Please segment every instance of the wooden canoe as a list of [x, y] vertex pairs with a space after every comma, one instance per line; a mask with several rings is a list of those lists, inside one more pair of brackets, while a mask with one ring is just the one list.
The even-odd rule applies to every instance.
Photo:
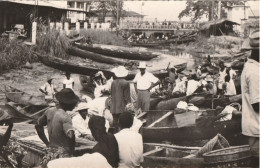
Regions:
[[241, 118], [238, 118], [227, 121], [218, 122], [214, 122], [207, 127], [200, 127], [195, 125], [197, 124], [182, 127], [178, 128], [176, 119], [175, 115], [177, 111], [172, 111], [171, 115], [169, 115], [161, 120], [162, 116], [166, 116], [166, 114], [169, 114], [169, 111], [149, 111], [141, 118], [146, 121], [141, 129], [141, 132], [143, 137], [143, 141], [146, 142], [160, 143], [164, 141], [168, 141], [176, 143], [184, 141], [189, 141], [202, 140], [211, 139], [219, 133], [228, 139], [232, 139], [236, 135], [241, 134]]
[[1, 109], [6, 110], [11, 117], [12, 115], [12, 121], [16, 123], [23, 122], [28, 121], [26, 122], [36, 121], [46, 110], [50, 108], [50, 106], [41, 106], [33, 107], [29, 105], [30, 106], [20, 106], [17, 104], [13, 102], [9, 102], [4, 105], [6, 106], [2, 106]]
[[195, 152], [196, 152], [198, 147], [185, 147], [173, 145], [155, 144], [148, 143], [144, 143], [144, 152], [143, 157], [144, 155], [144, 161], [142, 164], [143, 167], [150, 168], [176, 168], [184, 167], [187, 168], [200, 168], [204, 167], [204, 159], [202, 158], [195, 158], [197, 157], [189, 158], [183, 158]]
[[101, 62], [101, 63], [114, 64], [123, 65], [127, 63], [127, 60], [120, 59], [118, 58], [108, 57], [103, 55], [88, 51], [80, 49], [75, 47], [71, 47], [69, 50], [69, 54], [74, 55], [72, 56], [77, 56], [85, 59], [87, 59], [85, 58], [90, 59], [94, 61]]
[[16, 103], [23, 105], [29, 105], [42, 106], [46, 106], [47, 104], [45, 100], [44, 96], [36, 96], [29, 94], [10, 86], [6, 86], [5, 89], [5, 95], [7, 99]]
[[46, 65], [54, 68], [57, 69], [64, 71], [68, 71], [72, 73], [82, 74], [83, 75], [94, 76], [98, 71], [102, 71], [106, 77], [111, 77], [113, 73], [108, 70], [98, 68], [89, 66], [84, 66], [73, 63], [70, 62], [56, 57], [50, 56], [43, 56], [37, 53], [37, 55], [39, 59], [42, 63]]
[[156, 47], [160, 45], [162, 43], [154, 42], [150, 43], [138, 42], [133, 42], [132, 41], [131, 46], [138, 47]]
[[[43, 56], [37, 53], [35, 53], [38, 57], [41, 62], [46, 65], [63, 71], [68, 71], [72, 73], [82, 74], [83, 75], [94, 76], [98, 71], [102, 71], [107, 78], [109, 78], [111, 77], [113, 73], [109, 70], [107, 69], [103, 69], [89, 66], [84, 66], [73, 63], [56, 57], [48, 56]], [[161, 78], [165, 77], [168, 75], [167, 71], [163, 71], [157, 70], [159, 71], [154, 71], [150, 72], [153, 73], [156, 77]], [[133, 80], [136, 74], [136, 71], [130, 71], [127, 77], [125, 78], [128, 80]], [[182, 64], [176, 65], [176, 66], [178, 70], [177, 71], [179, 72], [186, 68], [187, 64], [188, 63], [184, 63]]]
[[96, 53], [105, 55], [110, 57], [126, 59], [133, 60], [149, 60], [158, 56], [159, 55], [154, 54], [150, 52], [143, 52], [135, 51], [131, 50], [129, 51], [125, 49], [120, 48], [116, 49], [110, 48], [104, 48], [97, 46], [93, 46], [76, 43], [74, 45], [77, 47], [82, 49], [88, 51]]
[[216, 96], [212, 97], [214, 96], [207, 94], [193, 94], [193, 95], [176, 98], [172, 98], [160, 101], [155, 108], [157, 110], [172, 110], [176, 108], [178, 103], [181, 101], [184, 101], [188, 103], [191, 103], [198, 107], [211, 108], [212, 108], [212, 101], [213, 103], [213, 108], [215, 108], [218, 106], [225, 107], [225, 106], [236, 102], [241, 103], [242, 99], [241, 95], [236, 95], [236, 96], [217, 98]]
[[[33, 141], [23, 140], [19, 140], [18, 143], [25, 149], [27, 153], [24, 157], [22, 161], [23, 166], [26, 167], [34, 167], [39, 166], [42, 159], [45, 154], [45, 152], [46, 146], [43, 144], [37, 143]], [[76, 141], [76, 145], [74, 155], [77, 156], [81, 156], [86, 153], [91, 153], [92, 151], [92, 149], [96, 143], [87, 140], [83, 140], [83, 141], [87, 141], [83, 143], [82, 144], [82, 139], [80, 142], [77, 138]]]

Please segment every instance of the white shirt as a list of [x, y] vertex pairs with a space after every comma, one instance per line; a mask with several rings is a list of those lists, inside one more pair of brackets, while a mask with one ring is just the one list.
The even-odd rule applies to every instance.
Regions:
[[226, 70], [226, 69], [225, 67], [223, 71], [220, 70], [219, 73], [218, 88], [221, 89], [223, 88], [223, 83], [225, 82]]
[[256, 61], [251, 59], [247, 59], [249, 60], [245, 63], [241, 77], [241, 81], [242, 99], [242, 133], [247, 136], [258, 137], [259, 137], [259, 113], [255, 112], [252, 106], [252, 104], [260, 102], [259, 101], [259, 84], [260, 80], [259, 75], [259, 63]]
[[113, 120], [113, 117], [110, 111], [108, 110], [110, 109], [106, 109], [106, 101], [108, 97], [98, 97], [100, 98], [96, 98], [89, 102], [88, 103], [88, 108], [89, 106], [88, 112], [90, 113], [97, 114], [99, 116], [103, 116], [106, 120], [106, 125], [105, 125], [107, 129], [108, 130], [110, 126], [109, 123], [112, 124]]
[[63, 80], [63, 85], [64, 83], [66, 89], [67, 88], [73, 89], [73, 85], [74, 81], [73, 78], [71, 78], [68, 80], [67, 78]]
[[142, 74], [141, 76], [141, 72], [138, 72], [135, 77], [133, 81], [135, 83], [137, 83], [137, 89], [140, 90], [146, 90], [150, 87], [152, 83], [156, 83], [159, 79], [155, 77], [152, 73], [146, 71], [143, 76]]
[[118, 143], [119, 151], [119, 168], [133, 168], [141, 165], [140, 164], [142, 161], [143, 163], [143, 140], [141, 134], [138, 133], [129, 129], [124, 129], [114, 135]]
[[187, 96], [193, 94], [200, 85], [201, 87], [201, 83], [197, 81], [193, 80], [189, 80], [187, 86], [187, 90], [186, 94]]
[[79, 113], [77, 113], [76, 116], [75, 115], [72, 119], [72, 124], [75, 130], [75, 136], [78, 137], [81, 135], [87, 135], [85, 134], [91, 135], [91, 132], [88, 126], [89, 118], [90, 117], [86, 117], [85, 121]]
[[55, 95], [54, 88], [55, 88], [54, 84], [51, 84], [51, 85], [47, 82], [42, 86], [41, 86], [40, 90], [41, 89], [46, 92], [47, 92], [47, 95], [45, 95], [45, 99], [53, 99], [54, 93]]
[[102, 155], [99, 153], [95, 153], [91, 154], [85, 154], [81, 156], [77, 157], [64, 158], [54, 159], [56, 160], [51, 160], [47, 165], [48, 168], [112, 168], [110, 164], [108, 163], [106, 158]]

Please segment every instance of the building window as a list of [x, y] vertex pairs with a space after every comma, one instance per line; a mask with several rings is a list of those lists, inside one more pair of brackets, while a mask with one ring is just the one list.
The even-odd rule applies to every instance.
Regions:
[[77, 2], [77, 8], [79, 9], [83, 9], [84, 8], [84, 4], [81, 2]]
[[68, 8], [75, 8], [75, 2], [69, 1], [67, 2]]

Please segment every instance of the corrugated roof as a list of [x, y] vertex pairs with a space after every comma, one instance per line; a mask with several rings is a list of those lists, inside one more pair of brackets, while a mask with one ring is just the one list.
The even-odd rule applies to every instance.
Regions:
[[207, 22], [200, 27], [200, 30], [205, 30], [210, 28], [211, 26], [216, 25], [223, 24], [225, 22], [230, 23], [236, 25], [240, 25], [238, 23], [231, 21], [227, 19], [219, 19], [221, 20], [211, 21]]
[[[39, 6], [48, 7], [60, 9], [65, 10], [71, 11], [82, 12], [87, 13], [87, 12], [82, 10], [70, 8], [68, 10], [68, 8], [58, 4], [54, 3], [50, 2], [52, 1], [46, 0], [38, 0], [38, 4], [37, 5]], [[6, 2], [15, 3], [27, 5], [36, 5], [36, 1], [34, 0], [0, 0], [0, 2]]]

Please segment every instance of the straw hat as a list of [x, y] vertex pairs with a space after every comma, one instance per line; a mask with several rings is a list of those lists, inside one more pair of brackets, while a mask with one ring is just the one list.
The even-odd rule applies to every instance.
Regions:
[[114, 72], [116, 76], [120, 78], [121, 77], [126, 77], [128, 75], [128, 71], [124, 66], [120, 66], [116, 68], [115, 72]]
[[141, 69], [146, 69], [146, 63], [144, 62], [140, 62], [138, 68]]
[[79, 103], [75, 109], [74, 110], [74, 111], [78, 111], [82, 110], [89, 109], [88, 103], [82, 102], [83, 103]]
[[205, 81], [210, 82], [214, 81], [213, 80], [212, 76], [211, 75], [207, 75], [205, 79]]
[[112, 73], [116, 73], [115, 72], [117, 68], [116, 67], [110, 70]]
[[227, 67], [231, 67], [231, 63], [225, 63], [224, 65]]
[[78, 102], [79, 101], [79, 97], [74, 93], [72, 89], [68, 88], [64, 88], [66, 89], [63, 89], [55, 95], [57, 100], [61, 103], [70, 104], [74, 104]]
[[0, 109], [0, 121], [5, 120], [10, 118], [10, 117], [7, 112], [4, 111]]
[[47, 81], [49, 81], [55, 78], [51, 76], [48, 76], [47, 79]]
[[259, 49], [259, 28], [258, 30], [254, 30], [254, 31], [250, 33], [249, 38], [245, 39], [242, 45], [241, 49], [244, 50], [248, 50]]
[[182, 79], [182, 81], [188, 81], [188, 79], [185, 75]]

